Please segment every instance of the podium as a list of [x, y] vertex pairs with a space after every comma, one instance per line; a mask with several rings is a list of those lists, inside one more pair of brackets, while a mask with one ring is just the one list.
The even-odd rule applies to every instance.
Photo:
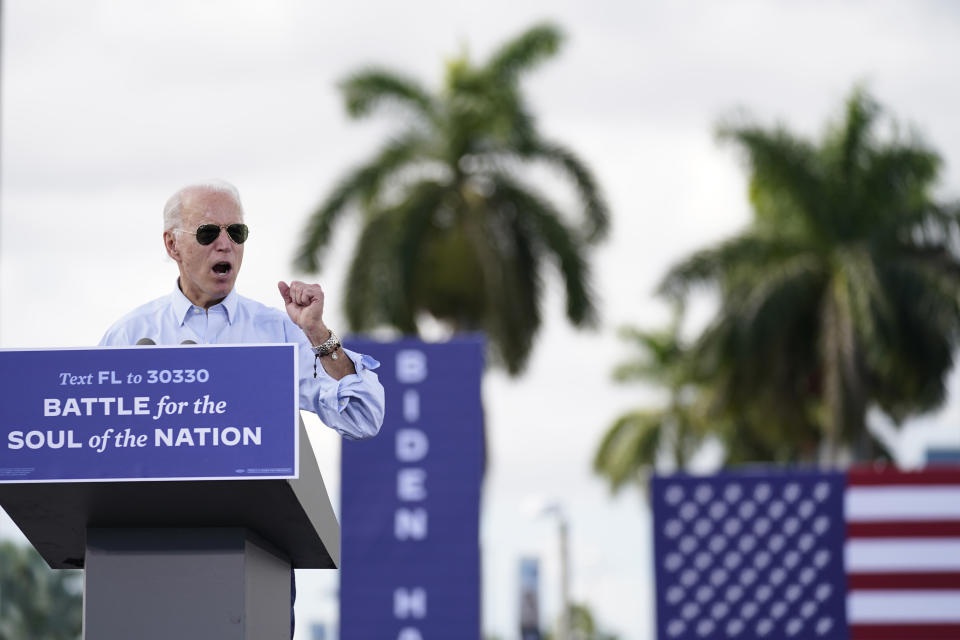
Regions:
[[212, 640], [288, 640], [290, 635], [290, 572], [292, 568], [338, 568], [340, 560], [340, 530], [302, 420], [299, 420], [298, 477], [112, 481], [55, 481], [0, 483], [0, 504], [51, 568], [84, 568], [83, 640], [169, 640], [173, 638]]
[[290, 568], [338, 568], [340, 555], [339, 527], [302, 422], [300, 426], [299, 479], [70, 483], [0, 484], [0, 504], [52, 568], [84, 568], [84, 640], [168, 640], [172, 638], [215, 640], [289, 639]]

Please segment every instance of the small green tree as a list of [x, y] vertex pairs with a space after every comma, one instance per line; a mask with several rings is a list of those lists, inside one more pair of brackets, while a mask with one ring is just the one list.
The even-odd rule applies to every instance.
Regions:
[[654, 468], [684, 470], [709, 440], [723, 446], [725, 463], [734, 464], [764, 460], [785, 460], [797, 455], [794, 449], [802, 439], [791, 428], [794, 422], [788, 417], [771, 424], [764, 422], [762, 411], [755, 407], [746, 407], [735, 414], [725, 406], [704, 367], [699, 349], [684, 342], [679, 335], [679, 312], [670, 326], [661, 331], [644, 331], [632, 328], [622, 328], [621, 337], [635, 349], [635, 356], [615, 367], [613, 379], [623, 383], [643, 383], [663, 389], [667, 395], [666, 401], [657, 406], [633, 410], [618, 417], [605, 433], [594, 455], [594, 471], [607, 480], [613, 493], [629, 486], [644, 486]]
[[702, 443], [707, 433], [706, 410], [701, 393], [694, 382], [687, 349], [679, 338], [679, 312], [668, 329], [660, 331], [644, 331], [632, 328], [621, 328], [621, 337], [634, 348], [637, 355], [616, 367], [613, 378], [619, 382], [643, 382], [662, 387], [668, 394], [667, 401], [660, 407], [634, 410], [620, 416], [606, 432], [594, 456], [594, 471], [608, 480], [612, 490], [616, 491], [628, 484], [642, 483], [659, 460], [669, 461], [673, 467], [684, 468]]
[[[608, 226], [607, 207], [589, 170], [573, 151], [539, 134], [518, 82], [530, 70], [557, 52], [563, 38], [552, 24], [533, 27], [496, 50], [486, 62], [476, 66], [465, 54], [448, 63], [444, 86], [433, 93], [399, 72], [374, 68], [354, 73], [342, 83], [347, 109], [352, 117], [364, 117], [383, 107], [393, 107], [406, 126], [369, 161], [348, 173], [312, 214], [296, 258], [298, 268], [315, 272], [335, 225], [346, 212], [359, 212], [362, 226], [345, 283], [348, 320], [353, 330], [365, 331], [384, 326], [415, 335], [425, 313], [458, 332], [485, 331], [494, 357], [513, 374], [523, 369], [541, 322], [542, 277], [546, 262], [555, 265], [565, 286], [567, 318], [576, 326], [591, 324], [595, 315], [586, 257], [587, 245], [601, 238]], [[524, 177], [529, 166], [549, 166], [572, 185], [580, 200], [578, 225]]]
[[[618, 640], [618, 636], [602, 631], [596, 621], [592, 611], [587, 603], [572, 603], [570, 607], [570, 629], [566, 637], [570, 640]], [[553, 632], [548, 631], [543, 633], [543, 640], [554, 640], [558, 636]]]
[[76, 640], [80, 637], [82, 620], [82, 572], [78, 570], [52, 570], [34, 549], [5, 541], [0, 543], [0, 640]]

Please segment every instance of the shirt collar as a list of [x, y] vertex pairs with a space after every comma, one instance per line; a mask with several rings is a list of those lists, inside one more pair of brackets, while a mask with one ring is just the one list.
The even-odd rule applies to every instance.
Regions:
[[235, 320], [239, 301], [239, 297], [234, 287], [224, 300], [219, 304], [223, 306], [227, 316], [228, 323], [232, 325]]
[[[190, 310], [196, 306], [181, 292], [178, 281], [171, 296], [171, 303], [175, 317], [180, 326], [183, 326]], [[226, 314], [227, 322], [232, 325], [235, 319], [239, 301], [239, 297], [234, 287], [230, 292], [221, 302], [214, 306], [222, 306]]]

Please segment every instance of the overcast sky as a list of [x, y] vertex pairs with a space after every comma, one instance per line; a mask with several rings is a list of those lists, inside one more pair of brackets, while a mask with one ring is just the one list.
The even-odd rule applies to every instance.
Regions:
[[[687, 253], [736, 231], [748, 220], [744, 173], [732, 149], [716, 145], [713, 133], [717, 120], [742, 108], [766, 123], [783, 122], [805, 134], [818, 135], [860, 81], [904, 124], [911, 124], [946, 160], [939, 192], [946, 199], [960, 197], [960, 96], [955, 65], [960, 56], [960, 8], [952, 2], [601, 1], [530, 0], [334, 3], [287, 1], [9, 0], [3, 4], [2, 79], [2, 208], [0, 212], [0, 347], [63, 347], [95, 344], [109, 324], [130, 308], [172, 290], [176, 271], [161, 245], [161, 205], [181, 184], [215, 176], [239, 186], [252, 232], [238, 286], [242, 294], [280, 306], [274, 282], [296, 276], [289, 263], [308, 213], [346, 169], [369, 155], [396, 125], [385, 117], [357, 123], [346, 119], [335, 82], [368, 63], [392, 66], [436, 86], [447, 58], [464, 51], [481, 60], [496, 45], [542, 19], [554, 20], [569, 36], [561, 54], [528, 76], [524, 84], [544, 134], [571, 146], [592, 167], [612, 207], [613, 232], [592, 259], [603, 322], [596, 332], [575, 332], [564, 324], [562, 299], [551, 288], [543, 331], [526, 375], [514, 381], [495, 371], [487, 374], [483, 388], [491, 459], [483, 510], [484, 630], [512, 639], [517, 625], [517, 558], [528, 553], [543, 559], [543, 610], [551, 622], [558, 605], [556, 525], [532, 516], [537, 504], [560, 499], [571, 517], [574, 598], [590, 604], [602, 626], [630, 640], [652, 637], [650, 517], [636, 490], [614, 499], [590, 472], [590, 458], [601, 434], [620, 412], [659, 399], [653, 391], [612, 385], [609, 371], [625, 355], [614, 330], [625, 323], [654, 327], [669, 317], [652, 290], [668, 265]], [[960, 445], [960, 381], [953, 376], [951, 402], [938, 414], [913, 422], [894, 440], [901, 463], [916, 466], [929, 443]], [[335, 575], [301, 571], [298, 639], [306, 639], [309, 621], [335, 619]], [[328, 292], [328, 325], [343, 326], [341, 273], [353, 239], [349, 224], [336, 235], [320, 281]], [[313, 424], [314, 445], [335, 502], [338, 498], [339, 442], [331, 431]], [[0, 534], [16, 536], [15, 527], [5, 520]]]

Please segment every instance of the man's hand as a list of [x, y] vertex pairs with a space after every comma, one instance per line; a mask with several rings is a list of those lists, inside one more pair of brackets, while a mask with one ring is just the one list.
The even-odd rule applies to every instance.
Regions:
[[320, 345], [329, 338], [329, 330], [323, 322], [324, 292], [319, 284], [308, 284], [298, 281], [291, 281], [289, 285], [285, 282], [279, 281], [278, 288], [285, 304], [286, 310], [291, 320], [302, 329], [313, 345]]
[[[320, 285], [293, 281], [288, 285], [280, 280], [278, 287], [289, 316], [293, 322], [299, 326], [313, 346], [319, 346], [329, 338], [331, 333], [323, 321], [324, 293]], [[353, 362], [340, 351], [340, 357], [335, 358], [331, 356], [318, 358], [327, 374], [337, 380], [356, 372]]]

